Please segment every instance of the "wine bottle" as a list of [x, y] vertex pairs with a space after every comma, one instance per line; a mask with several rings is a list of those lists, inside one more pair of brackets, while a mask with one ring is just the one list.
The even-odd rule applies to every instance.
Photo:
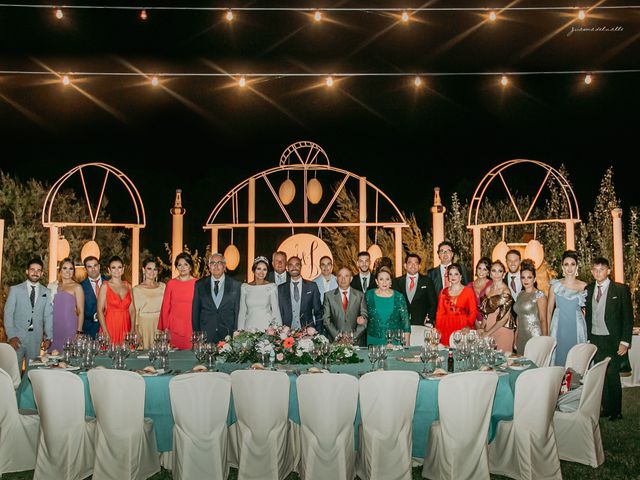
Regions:
[[448, 357], [448, 361], [447, 368], [448, 372], [454, 372], [454, 362], [453, 353], [451, 349], [449, 349]]

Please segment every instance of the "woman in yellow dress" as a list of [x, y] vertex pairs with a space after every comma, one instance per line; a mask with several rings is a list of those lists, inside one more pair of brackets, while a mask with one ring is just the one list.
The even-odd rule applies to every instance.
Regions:
[[141, 337], [144, 349], [148, 349], [152, 346], [160, 315], [165, 287], [165, 283], [157, 281], [158, 273], [158, 268], [156, 260], [152, 258], [147, 258], [142, 262], [143, 282], [133, 288], [133, 295], [136, 308], [135, 323], [135, 328], [137, 333]]

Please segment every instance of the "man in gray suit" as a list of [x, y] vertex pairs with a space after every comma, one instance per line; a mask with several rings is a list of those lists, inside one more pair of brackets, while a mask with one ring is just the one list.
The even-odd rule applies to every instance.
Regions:
[[355, 330], [354, 337], [354, 344], [363, 344], [366, 340], [366, 323], [368, 316], [368, 312], [364, 294], [360, 291], [350, 287], [352, 280], [352, 273], [350, 269], [346, 268], [340, 268], [337, 276], [338, 288], [326, 293], [324, 297], [324, 308], [323, 321], [325, 329], [331, 340], [335, 340], [339, 333], [343, 331], [351, 331]]
[[53, 310], [50, 290], [41, 284], [39, 282], [43, 274], [43, 262], [38, 257], [28, 261], [26, 273], [27, 281], [11, 287], [8, 296], [4, 309], [4, 324], [8, 338], [8, 342], [16, 351], [19, 366], [21, 366], [23, 358], [27, 360], [35, 358], [40, 354], [41, 345], [45, 350], [49, 347], [52, 338]]
[[195, 286], [192, 307], [192, 327], [194, 331], [205, 331], [208, 342], [217, 342], [232, 334], [236, 330], [240, 303], [240, 283], [232, 278], [225, 275], [226, 265], [226, 260], [222, 254], [214, 253], [209, 256], [208, 264], [211, 276], [199, 279]]

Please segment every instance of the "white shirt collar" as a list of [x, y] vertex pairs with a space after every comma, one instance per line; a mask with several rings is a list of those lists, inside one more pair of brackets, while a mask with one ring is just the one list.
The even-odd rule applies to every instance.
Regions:
[[608, 277], [602, 284], [598, 284], [596, 281], [596, 286], [600, 286], [601, 288], [601, 290], [605, 290], [609, 285], [610, 284], [610, 280]]

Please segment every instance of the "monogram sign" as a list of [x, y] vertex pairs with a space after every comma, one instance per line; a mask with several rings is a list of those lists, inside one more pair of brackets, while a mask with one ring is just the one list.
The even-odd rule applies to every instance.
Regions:
[[295, 256], [301, 258], [302, 268], [301, 274], [304, 279], [311, 280], [320, 275], [320, 266], [319, 268], [320, 259], [324, 256], [328, 256], [333, 259], [332, 255], [326, 243], [318, 237], [310, 234], [296, 234], [286, 239], [278, 248], [278, 250], [286, 252], [288, 258]]

